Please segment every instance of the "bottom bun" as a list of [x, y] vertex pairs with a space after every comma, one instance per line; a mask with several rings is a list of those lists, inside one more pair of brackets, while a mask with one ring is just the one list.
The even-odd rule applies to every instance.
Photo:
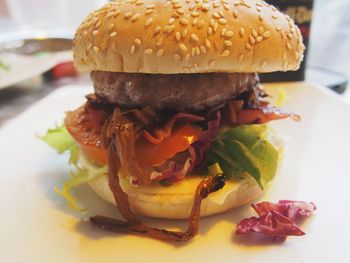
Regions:
[[[129, 202], [131, 207], [134, 212], [140, 215], [157, 218], [178, 219], [188, 218], [190, 214], [194, 198], [194, 194], [197, 186], [202, 179], [199, 176], [189, 175], [185, 179], [168, 186], [162, 186], [158, 184], [135, 186], [131, 185], [127, 179], [125, 174], [119, 173], [120, 182], [122, 189], [126, 192], [129, 197]], [[201, 216], [206, 216], [221, 213], [233, 208], [236, 208], [251, 202], [263, 193], [252, 177], [246, 174], [245, 179], [239, 180], [231, 180], [227, 181], [224, 187], [220, 190], [211, 194], [201, 202]], [[109, 187], [107, 173], [90, 181], [89, 184], [94, 191], [103, 199], [112, 204], [116, 204], [112, 193]]]

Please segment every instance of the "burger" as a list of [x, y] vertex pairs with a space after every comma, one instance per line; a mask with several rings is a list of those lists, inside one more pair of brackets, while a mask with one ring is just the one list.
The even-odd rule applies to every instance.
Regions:
[[[73, 44], [74, 61], [78, 69], [90, 72], [95, 93], [86, 96], [86, 103], [77, 109], [68, 112], [63, 126], [48, 132], [44, 139], [61, 152], [69, 150], [71, 154], [70, 162], [77, 167], [68, 180], [57, 192], [66, 197], [70, 206], [81, 209], [70, 189], [87, 182], [99, 196], [108, 202], [117, 206], [124, 221], [98, 215], [91, 218], [92, 223], [103, 229], [118, 232], [146, 235], [160, 239], [181, 241], [191, 239], [197, 234], [199, 217], [220, 213], [248, 203], [261, 195], [276, 173], [281, 149], [267, 123], [274, 120], [290, 117], [297, 120], [298, 116], [279, 109], [271, 104], [271, 99], [260, 84], [257, 73], [297, 70], [303, 57], [304, 48], [301, 35], [293, 20], [263, 1], [243, 0], [224, 0], [220, 1], [204, 0], [118, 0], [110, 3], [92, 13], [85, 19], [76, 32]], [[143, 226], [140, 216], [174, 219], [189, 219], [188, 229], [182, 233]]]

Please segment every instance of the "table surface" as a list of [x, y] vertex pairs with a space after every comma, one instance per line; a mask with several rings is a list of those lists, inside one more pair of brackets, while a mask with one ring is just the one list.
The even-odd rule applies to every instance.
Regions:
[[[105, 0], [62, 0], [58, 1], [46, 0], [41, 0], [39, 5], [37, 0], [0, 0], [0, 41], [4, 41], [10, 37], [20, 33], [33, 33], [38, 36], [51, 32], [58, 33], [73, 34], [74, 30], [86, 14], [100, 6], [106, 2]], [[350, 0], [344, 0], [330, 1], [322, 0], [316, 0], [314, 9], [312, 30], [308, 66], [327, 68], [342, 73], [350, 80], [350, 16], [348, 16], [346, 10], [350, 10]], [[18, 86], [0, 90], [0, 127], [8, 120], [24, 110], [34, 103], [62, 85], [69, 84], [76, 84], [91, 85], [88, 75], [84, 75], [76, 78], [68, 78], [52, 81], [43, 80], [40, 76]], [[341, 96], [350, 103], [350, 93], [349, 91]], [[331, 12], [336, 14], [336, 16], [329, 16], [325, 14]], [[334, 43], [337, 43], [337, 49], [334, 49]]]

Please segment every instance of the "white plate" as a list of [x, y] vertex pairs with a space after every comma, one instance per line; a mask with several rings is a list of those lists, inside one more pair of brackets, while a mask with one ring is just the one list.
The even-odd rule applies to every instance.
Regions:
[[[349, 194], [350, 176], [350, 107], [324, 88], [309, 84], [279, 84], [287, 90], [287, 98], [285, 107], [302, 115], [303, 120], [299, 123], [288, 120], [275, 122], [275, 126], [283, 134], [291, 138], [285, 149], [285, 158], [282, 168], [271, 189], [262, 199], [266, 200], [291, 199], [313, 201], [319, 206], [314, 216], [304, 222], [302, 228], [307, 232], [306, 236], [288, 238], [285, 243], [276, 244], [248, 238], [242, 240], [234, 237], [235, 223], [244, 217], [253, 215], [252, 210], [247, 206], [235, 211], [201, 220], [199, 235], [192, 242], [172, 244], [135, 236], [114, 235], [94, 228], [87, 222], [79, 221], [79, 215], [70, 214], [65, 208], [63, 200], [53, 193], [53, 186], [60, 183], [63, 175], [68, 173], [67, 156], [59, 156], [42, 142], [35, 138], [35, 132], [41, 132], [63, 119], [63, 112], [79, 105], [90, 89], [81, 87], [66, 87], [58, 90], [19, 116], [0, 130], [0, 158], [1, 162], [0, 183], [0, 262], [85, 262], [226, 262], [350, 262], [350, 231], [348, 225], [350, 221], [350, 198]], [[87, 187], [82, 187], [78, 192], [84, 204], [90, 207], [89, 214], [101, 213], [107, 215], [116, 215], [115, 209], [104, 203]], [[172, 226], [185, 226], [185, 221], [173, 221], [147, 220], [148, 223]]]
[[24, 55], [12, 53], [6, 53], [0, 54], [0, 61], [6, 65], [10, 69], [6, 70], [0, 67], [0, 89], [6, 88], [17, 84], [34, 77], [38, 76], [54, 67], [58, 63], [64, 61], [68, 61], [72, 60], [72, 51], [62, 51], [60, 52], [55, 52], [41, 56], [33, 55]]

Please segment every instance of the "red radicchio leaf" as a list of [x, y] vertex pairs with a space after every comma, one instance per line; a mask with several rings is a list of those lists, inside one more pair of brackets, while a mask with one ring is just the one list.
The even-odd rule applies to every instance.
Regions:
[[238, 235], [247, 234], [252, 232], [261, 233], [266, 235], [271, 236], [275, 239], [283, 240], [287, 236], [301, 236], [305, 234], [292, 220], [284, 216], [278, 212], [274, 210], [269, 212], [258, 218], [257, 217], [253, 217], [242, 220], [237, 226], [236, 233]]
[[204, 159], [207, 152], [210, 146], [212, 141], [217, 135], [219, 128], [219, 127], [221, 116], [219, 109], [215, 114], [215, 118], [211, 120], [208, 121], [208, 129], [200, 134], [198, 140], [190, 146], [189, 151], [192, 160], [191, 165], [189, 172], [194, 171], [192, 170], [201, 164]]
[[305, 216], [310, 216], [313, 211], [317, 209], [316, 208], [315, 204], [311, 202], [311, 203], [299, 201], [280, 200], [278, 203], [264, 202], [263, 202], [256, 204], [252, 204], [253, 209], [256, 211], [259, 216], [263, 216], [265, 214], [274, 210], [294, 221], [297, 217], [302, 216], [307, 217]]
[[237, 236], [254, 232], [264, 234], [272, 237], [276, 240], [284, 241], [287, 236], [300, 236], [306, 234], [295, 224], [294, 220], [298, 217], [303, 216], [310, 216], [311, 214], [316, 208], [315, 204], [299, 201], [282, 200], [277, 203], [263, 202], [256, 204], [252, 204], [253, 209], [258, 213], [259, 217], [253, 217], [245, 219], [238, 223], [236, 231]]
[[183, 164], [179, 164], [178, 162], [173, 161], [169, 161], [168, 166], [165, 170], [161, 171], [153, 171], [151, 174], [151, 180], [174, 182], [178, 181], [184, 178], [187, 173], [188, 173], [191, 166], [191, 157], [190, 157], [186, 159], [186, 160]]

